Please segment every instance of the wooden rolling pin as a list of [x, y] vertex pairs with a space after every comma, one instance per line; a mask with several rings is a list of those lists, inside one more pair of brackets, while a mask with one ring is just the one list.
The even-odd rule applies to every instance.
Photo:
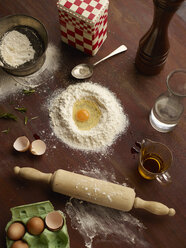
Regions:
[[35, 181], [43, 182], [51, 185], [53, 191], [75, 198], [85, 201], [112, 208], [119, 210], [125, 211], [129, 211], [133, 208], [131, 207], [144, 209], [154, 214], [159, 215], [164, 215], [175, 216], [175, 210], [172, 208], [169, 209], [167, 206], [158, 202], [150, 201], [145, 201], [136, 196], [134, 189], [120, 185], [105, 181], [66, 171], [61, 169], [57, 170], [54, 174], [50, 173], [43, 173], [37, 170], [32, 168], [26, 167], [21, 168], [16, 166], [14, 169], [14, 173], [28, 180]]

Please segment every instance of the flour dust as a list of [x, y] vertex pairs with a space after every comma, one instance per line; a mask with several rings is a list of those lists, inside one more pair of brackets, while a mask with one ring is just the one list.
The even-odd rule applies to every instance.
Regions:
[[143, 235], [143, 231], [146, 227], [139, 220], [131, 215], [131, 214], [104, 207], [89, 203], [86, 203], [75, 199], [71, 199], [66, 205], [65, 209], [71, 220], [72, 227], [80, 232], [84, 239], [85, 243], [85, 247], [92, 248], [94, 239], [96, 238], [103, 241], [108, 240], [112, 240], [112, 243], [121, 244], [121, 242], [131, 244], [131, 247], [148, 247], [148, 243], [144, 240]]
[[[124, 212], [108, 208], [85, 202], [76, 199], [72, 199], [67, 202], [65, 208], [66, 212], [71, 220], [71, 224], [74, 229], [78, 230], [84, 239], [85, 247], [89, 248], [93, 248], [93, 242], [98, 239], [102, 241], [108, 240], [116, 244], [127, 243], [131, 245], [131, 248], [136, 247], [149, 247], [149, 244], [144, 240], [143, 236], [143, 232], [146, 228], [138, 219], [134, 217], [129, 213]], [[106, 166], [105, 167], [105, 163], [98, 163], [95, 159], [95, 163], [87, 160], [87, 163], [83, 164], [80, 169], [77, 169], [73, 172], [82, 174], [91, 177], [107, 181], [118, 184], [114, 169], [115, 168]], [[125, 182], [129, 178], [124, 178], [124, 182], [119, 184], [125, 186], [130, 186]]]
[[[97, 164], [89, 163], [88, 167], [83, 169], [83, 168], [79, 170], [78, 171], [77, 173], [83, 174], [83, 175], [91, 177], [102, 180], [111, 182], [117, 184], [119, 184], [117, 180], [115, 175], [114, 170], [113, 168], [109, 168], [109, 171], [108, 168], [102, 168], [104, 167], [99, 168], [98, 169]], [[128, 186], [126, 182], [124, 182], [120, 185], [127, 186]], [[126, 178], [125, 179], [126, 181]]]
[[10, 95], [16, 94], [17, 93], [24, 89], [36, 88], [37, 87], [46, 82], [54, 80], [53, 79], [53, 73], [58, 70], [60, 63], [60, 52], [59, 48], [58, 48], [51, 43], [50, 43], [46, 51], [46, 58], [44, 63], [42, 67], [35, 73], [31, 75], [24, 77], [18, 77], [11, 75], [7, 73], [2, 69], [0, 69], [0, 100], [3, 100]]
[[47, 49], [46, 52], [46, 58], [44, 63], [42, 67], [35, 73], [31, 75], [24, 77], [14, 77], [15, 80], [19, 82], [22, 86], [27, 87], [35, 88], [49, 80], [50, 80], [51, 77], [53, 77], [53, 73], [59, 68], [60, 57], [61, 57], [59, 49], [52, 44], [49, 44]]

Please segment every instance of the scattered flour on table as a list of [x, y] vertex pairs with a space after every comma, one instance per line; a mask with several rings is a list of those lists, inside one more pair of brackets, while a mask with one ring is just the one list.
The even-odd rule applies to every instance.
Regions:
[[147, 228], [136, 218], [131, 215], [131, 214], [104, 207], [89, 203], [86, 203], [75, 199], [71, 199], [65, 206], [66, 213], [67, 213], [71, 220], [72, 227], [77, 230], [83, 237], [87, 248], [93, 248], [93, 241], [96, 237], [100, 240], [105, 241], [110, 241], [115, 244], [123, 242], [123, 246], [126, 243], [131, 244], [131, 248], [135, 246], [136, 247], [147, 247], [150, 245], [143, 239], [143, 230]]
[[[111, 172], [109, 167], [109, 171], [108, 168], [103, 169], [105, 168], [97, 168], [95, 164], [94, 168], [90, 168], [91, 166], [91, 164], [89, 164], [89, 168], [83, 169], [78, 170], [77, 173], [83, 174], [83, 175], [107, 181], [117, 184], [119, 184], [116, 179], [116, 177], [113, 169]], [[128, 183], [124, 182], [120, 185], [127, 186], [127, 184]], [[126, 181], [126, 178], [125, 179]]]
[[[51, 126], [53, 130], [57, 137], [70, 147], [75, 149], [79, 149], [85, 151], [106, 152], [107, 148], [113, 144], [118, 137], [120, 135], [126, 131], [129, 123], [127, 115], [125, 114], [121, 105], [119, 101], [116, 97], [111, 91], [104, 87], [98, 84], [90, 82], [87, 82], [74, 85], [70, 85], [67, 89], [60, 92], [51, 99], [49, 106], [49, 114], [51, 118]], [[101, 116], [98, 124], [89, 130], [80, 130], [75, 123], [72, 115], [73, 111], [73, 107], [75, 103], [82, 99], [94, 101], [98, 105], [101, 112]]]
[[25, 77], [15, 77], [14, 75], [14, 79], [20, 84], [25, 87], [35, 88], [49, 80], [51, 78], [53, 78], [53, 73], [58, 70], [60, 64], [61, 54], [60, 49], [55, 46], [51, 43], [50, 43], [46, 51], [46, 58], [44, 63], [42, 67], [35, 73]]
[[[150, 246], [145, 240], [143, 236], [144, 229], [146, 228], [138, 219], [134, 217], [129, 213], [124, 212], [108, 208], [85, 202], [76, 199], [72, 199], [67, 202], [65, 208], [66, 212], [71, 220], [72, 227], [80, 232], [83, 238], [85, 243], [85, 247], [89, 248], [93, 248], [93, 243], [97, 240], [105, 241], [114, 244], [118, 244], [118, 246], [124, 245], [127, 243], [131, 245], [131, 248], [136, 247], [140, 248], [145, 247], [145, 248]], [[73, 172], [78, 173], [95, 178], [103, 180], [112, 182], [118, 184], [114, 169], [111, 167], [105, 166], [105, 164], [100, 163], [98, 168], [98, 162], [96, 159], [93, 163], [92, 160], [82, 165], [83, 167], [79, 169], [78, 168]], [[122, 182], [122, 186], [128, 186], [126, 182]], [[124, 180], [128, 180], [128, 178], [124, 178]], [[99, 160], [99, 156], [97, 159]]]
[[6, 98], [8, 96], [12, 94], [14, 94], [18, 92], [22, 89], [23, 89], [22, 85], [18, 84], [13, 78], [10, 74], [6, 73], [3, 69], [0, 68], [0, 100], [2, 100]]
[[19, 77], [13, 76], [7, 73], [2, 69], [0, 69], [0, 100], [2, 100], [9, 96], [9, 95], [17, 93], [22, 90], [24, 89], [31, 88], [35, 88], [42, 84], [51, 80], [53, 80], [54, 75], [53, 77], [54, 72], [58, 70], [60, 64], [60, 60], [61, 56], [60, 53], [60, 49], [55, 46], [51, 43], [50, 43], [46, 51], [46, 58], [44, 63], [42, 67], [35, 73], [31, 75], [23, 77]]
[[0, 52], [3, 59], [7, 64], [11, 66], [16, 68], [21, 65], [33, 59], [35, 54], [35, 51], [32, 46], [27, 36], [17, 31], [13, 30], [6, 33], [5, 34], [2, 38], [0, 45]]

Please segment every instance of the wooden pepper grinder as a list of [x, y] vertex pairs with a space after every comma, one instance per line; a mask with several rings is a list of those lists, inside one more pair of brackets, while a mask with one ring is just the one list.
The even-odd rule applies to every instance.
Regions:
[[154, 75], [159, 73], [163, 68], [166, 62], [169, 50], [168, 27], [169, 23], [177, 9], [178, 9], [184, 0], [153, 0], [154, 6], [154, 15], [153, 22], [150, 28], [144, 36], [140, 40], [135, 62], [137, 69], [142, 73], [148, 75]]

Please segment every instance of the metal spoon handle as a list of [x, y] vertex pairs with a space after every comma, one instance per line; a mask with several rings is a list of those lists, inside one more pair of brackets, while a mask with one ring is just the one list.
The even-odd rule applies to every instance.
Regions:
[[100, 60], [93, 64], [93, 66], [95, 66], [101, 62], [115, 55], [125, 51], [127, 50], [127, 47], [124, 45], [122, 45], [108, 55]]

